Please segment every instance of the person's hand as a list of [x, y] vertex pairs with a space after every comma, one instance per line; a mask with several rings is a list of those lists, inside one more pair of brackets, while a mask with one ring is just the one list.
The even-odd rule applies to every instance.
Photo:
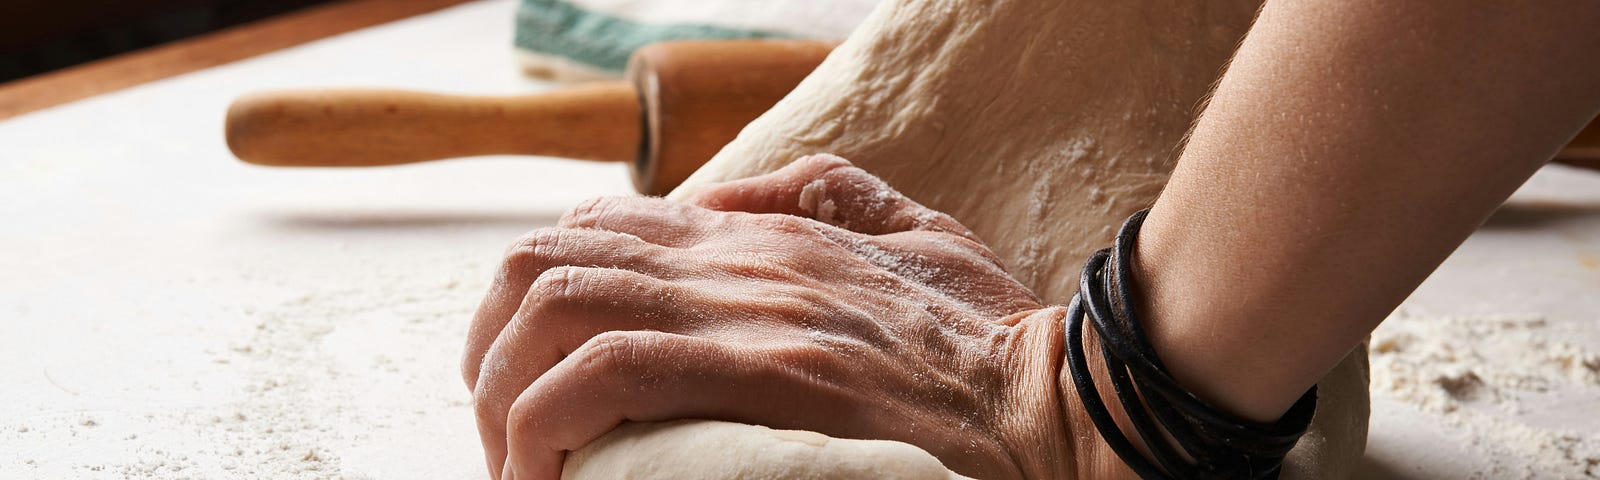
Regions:
[[814, 431], [838, 437], [900, 440], [930, 451], [956, 472], [981, 478], [1052, 478], [1072, 476], [1075, 443], [1061, 406], [1062, 309], [1042, 307], [1034, 295], [1007, 275], [994, 254], [954, 219], [913, 202], [836, 156], [805, 158], [774, 174], [702, 188], [688, 205], [655, 198], [603, 198], [586, 202], [562, 217], [558, 227], [534, 230], [514, 244], [471, 326], [463, 365], [491, 473], [502, 479], [549, 480], [558, 479], [564, 455], [626, 421], [708, 418]]

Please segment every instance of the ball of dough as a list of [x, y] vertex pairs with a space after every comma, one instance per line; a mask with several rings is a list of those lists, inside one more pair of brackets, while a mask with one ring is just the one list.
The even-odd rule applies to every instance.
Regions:
[[942, 480], [969, 479], [946, 469], [937, 458], [915, 446], [895, 441], [840, 439], [809, 431], [777, 430], [760, 426], [705, 420], [681, 420], [655, 423], [626, 423], [567, 456], [562, 476], [564, 480], [682, 479], [689, 480], [743, 479], [748, 480], [773, 479], [872, 479], [890, 480], [933, 479]]

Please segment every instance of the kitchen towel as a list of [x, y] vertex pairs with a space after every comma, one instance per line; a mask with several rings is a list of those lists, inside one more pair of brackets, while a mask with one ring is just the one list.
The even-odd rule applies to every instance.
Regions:
[[515, 43], [522, 68], [531, 76], [562, 81], [579, 81], [620, 77], [630, 55], [637, 48], [660, 41], [690, 39], [788, 38], [813, 39], [843, 39], [871, 10], [878, 0], [521, 0], [516, 16]]

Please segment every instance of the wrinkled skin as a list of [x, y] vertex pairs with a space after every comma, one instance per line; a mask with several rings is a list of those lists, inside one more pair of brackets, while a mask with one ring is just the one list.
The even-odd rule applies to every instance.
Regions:
[[550, 480], [558, 478], [564, 455], [626, 421], [708, 418], [822, 432], [837, 437], [899, 440], [922, 447], [959, 473], [980, 478], [1066, 478], [1087, 471], [1075, 460], [1101, 447], [1069, 434], [1086, 423], [1066, 416], [1060, 374], [1062, 309], [1044, 307], [1033, 293], [1008, 276], [995, 255], [959, 222], [898, 195], [880, 180], [836, 157], [817, 155], [767, 175], [704, 187], [686, 204], [654, 198], [603, 198], [586, 202], [562, 217], [557, 227], [533, 230], [512, 247], [471, 328], [462, 372], [472, 393], [489, 470], [503, 478]]

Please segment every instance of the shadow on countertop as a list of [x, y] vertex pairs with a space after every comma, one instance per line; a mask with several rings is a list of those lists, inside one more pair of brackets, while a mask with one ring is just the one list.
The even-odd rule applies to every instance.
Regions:
[[1555, 201], [1513, 201], [1500, 206], [1485, 222], [1481, 228], [1486, 229], [1525, 229], [1553, 227], [1579, 221], [1600, 221], [1600, 204], [1553, 202]]
[[550, 211], [502, 212], [446, 211], [442, 210], [418, 211], [374, 210], [368, 211], [352, 210], [293, 211], [265, 212], [258, 216], [259, 220], [273, 227], [293, 230], [314, 231], [413, 230], [444, 227], [482, 226], [521, 227], [528, 229], [555, 225], [563, 212]]
[[1383, 460], [1376, 458], [1369, 454], [1363, 457], [1362, 463], [1351, 477], [1352, 479], [1373, 480], [1433, 480], [1435, 477], [1421, 471], [1403, 472], [1399, 466], [1386, 464]]

